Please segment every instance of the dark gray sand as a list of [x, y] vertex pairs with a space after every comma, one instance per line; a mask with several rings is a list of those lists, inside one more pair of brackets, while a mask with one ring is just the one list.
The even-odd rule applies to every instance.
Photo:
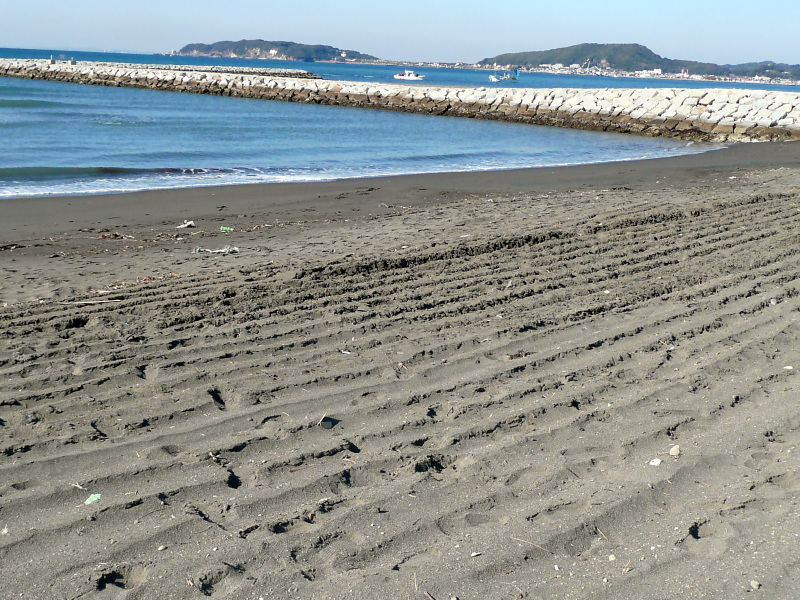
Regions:
[[759, 598], [800, 598], [800, 404], [795, 380], [800, 362], [800, 144], [750, 144], [692, 157], [540, 170], [412, 176], [312, 184], [263, 185], [105, 196], [0, 201], [0, 599], [394, 598], [427, 600]]

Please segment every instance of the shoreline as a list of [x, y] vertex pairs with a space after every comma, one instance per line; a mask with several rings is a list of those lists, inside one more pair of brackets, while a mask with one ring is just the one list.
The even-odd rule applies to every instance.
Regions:
[[[598, 162], [588, 162], [530, 166], [478, 168], [453, 171], [449, 170], [416, 172], [403, 172], [358, 176], [353, 175], [341, 176], [333, 175], [329, 177], [317, 179], [298, 179], [278, 181], [261, 180], [251, 181], [239, 181], [227, 183], [205, 183], [136, 189], [126, 189], [120, 188], [104, 190], [58, 192], [52, 193], [24, 193], [14, 196], [0, 196], [0, 202], [6, 200], [42, 198], [62, 198], [98, 196], [113, 196], [122, 194], [167, 192], [183, 190], [188, 191], [209, 188], [245, 187], [263, 185], [304, 185], [317, 184], [322, 185], [339, 181], [384, 180], [401, 177], [453, 176], [470, 173], [504, 173], [516, 171], [536, 171], [548, 168], [557, 169], [596, 165], [647, 161], [674, 158], [678, 156], [693, 156], [730, 147], [734, 142], [724, 143], [708, 143], [700, 142], [702, 149], [689, 152], [684, 149], [695, 142], [689, 142], [684, 145], [660, 149], [661, 154], [627, 159], [623, 158]], [[234, 170], [230, 168], [210, 169], [198, 168], [197, 171], [210, 170]], [[161, 169], [155, 168], [154, 172], [165, 171], [178, 171], [181, 169]], [[184, 171], [192, 171], [187, 167]]]
[[[507, 170], [439, 173], [357, 178], [315, 182], [261, 183], [154, 190], [104, 194], [11, 198], [0, 201], [0, 241], [11, 242], [60, 233], [68, 221], [91, 223], [95, 226], [112, 226], [114, 219], [134, 220], [139, 226], [156, 225], [171, 217], [198, 218], [212, 216], [223, 197], [231, 213], [264, 210], [274, 212], [277, 220], [290, 220], [302, 217], [307, 210], [297, 203], [313, 199], [316, 218], [333, 218], [340, 212], [342, 195], [349, 197], [366, 188], [371, 190], [369, 194], [360, 194], [361, 209], [371, 214], [386, 214], [381, 204], [396, 204], [398, 198], [417, 207], [427, 207], [460, 195], [503, 193], [541, 193], [622, 186], [646, 190], [664, 184], [685, 184], [701, 180], [709, 173], [725, 174], [753, 168], [792, 166], [800, 162], [800, 145], [793, 142], [765, 142], [761, 143], [740, 143], [698, 154], [594, 164]], [[42, 215], [59, 214], [66, 206], [71, 218], [42, 219]]]
[[[746, 144], [690, 157], [528, 171], [433, 175], [309, 184], [281, 184], [0, 202], [0, 521], [1, 597], [195, 600], [199, 597], [352, 600], [365, 598], [638, 599], [658, 597], [794, 598], [800, 586], [800, 405], [797, 401], [800, 352], [800, 144]], [[176, 229], [184, 219], [195, 220], [197, 228]]]

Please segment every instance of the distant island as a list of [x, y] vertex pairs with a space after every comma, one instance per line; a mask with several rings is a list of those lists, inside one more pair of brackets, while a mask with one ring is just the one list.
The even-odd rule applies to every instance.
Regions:
[[769, 61], [728, 65], [664, 58], [641, 44], [603, 44], [587, 43], [549, 50], [499, 54], [473, 63], [412, 62], [383, 60], [371, 55], [352, 50], [345, 50], [327, 45], [310, 45], [287, 41], [256, 40], [222, 41], [209, 44], [198, 43], [188, 44], [172, 55], [252, 59], [265, 59], [306, 62], [316, 61], [405, 65], [488, 69], [492, 68], [561, 74], [596, 75], [619, 77], [683, 78], [714, 81], [737, 81], [757, 83], [775, 83], [796, 84], [800, 79], [800, 65], [781, 64]]
[[599, 71], [612, 70], [631, 72], [647, 71], [668, 74], [676, 74], [723, 77], [739, 77], [777, 79], [800, 79], [800, 65], [781, 64], [768, 61], [735, 65], [722, 65], [684, 60], [675, 60], [662, 57], [641, 44], [593, 44], [587, 43], [557, 49], [503, 54], [481, 60], [478, 64], [482, 66], [503, 65], [512, 65], [522, 67], [546, 67], [556, 65], [586, 71], [591, 69]]
[[376, 61], [376, 57], [351, 50], [345, 50], [325, 45], [309, 45], [283, 41], [268, 41], [257, 39], [255, 40], [221, 41], [210, 44], [195, 43], [187, 45], [180, 49], [176, 54], [187, 56], [202, 56], [232, 58], [265, 59], [310, 62], [321, 61]]

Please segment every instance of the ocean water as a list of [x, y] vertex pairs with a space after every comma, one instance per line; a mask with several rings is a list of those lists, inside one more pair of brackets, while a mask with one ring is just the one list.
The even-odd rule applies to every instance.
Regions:
[[[154, 189], [265, 182], [317, 181], [354, 177], [424, 173], [490, 170], [650, 158], [705, 151], [715, 146], [680, 141], [486, 121], [257, 100], [0, 78], [0, 198], [104, 193]], [[252, 65], [306, 68], [328, 79], [367, 79], [391, 81], [397, 67], [256, 61], [195, 59], [178, 57], [0, 49], [0, 57], [55, 57], [118, 62]], [[486, 85], [487, 71], [426, 68], [428, 85]], [[576, 87], [579, 79], [589, 87], [609, 85], [587, 81], [594, 78], [570, 77], [567, 83], [522, 76], [516, 85], [531, 87]]]

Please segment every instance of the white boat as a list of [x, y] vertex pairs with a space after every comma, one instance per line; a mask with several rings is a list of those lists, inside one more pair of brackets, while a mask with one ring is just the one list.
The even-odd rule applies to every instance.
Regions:
[[499, 71], [495, 70], [493, 74], [489, 76], [489, 82], [498, 82], [506, 80], [517, 80], [519, 71], [517, 68], [512, 71]]
[[425, 75], [417, 74], [416, 72], [409, 70], [405, 70], [404, 72], [395, 74], [394, 79], [414, 81], [417, 81], [425, 79]]

